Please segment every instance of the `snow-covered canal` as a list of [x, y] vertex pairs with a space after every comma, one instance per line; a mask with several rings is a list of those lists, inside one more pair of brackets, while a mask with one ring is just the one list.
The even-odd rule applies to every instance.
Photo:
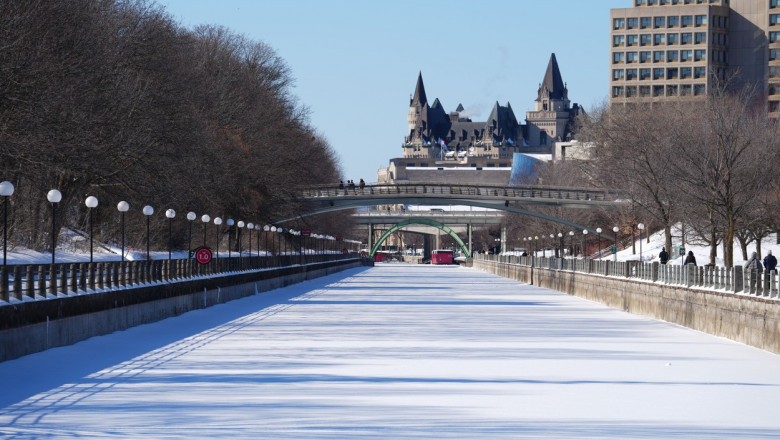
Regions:
[[311, 439], [535, 439], [780, 438], [780, 356], [673, 325], [627, 314], [587, 301], [464, 268], [391, 264], [353, 270], [267, 293], [0, 364], [0, 438]]

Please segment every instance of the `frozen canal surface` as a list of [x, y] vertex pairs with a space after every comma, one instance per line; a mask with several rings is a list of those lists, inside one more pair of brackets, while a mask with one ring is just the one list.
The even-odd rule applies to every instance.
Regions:
[[0, 364], [0, 438], [305, 439], [711, 439], [780, 438], [780, 356], [673, 325], [621, 312], [591, 302], [464, 268], [390, 264], [353, 270], [61, 348]]

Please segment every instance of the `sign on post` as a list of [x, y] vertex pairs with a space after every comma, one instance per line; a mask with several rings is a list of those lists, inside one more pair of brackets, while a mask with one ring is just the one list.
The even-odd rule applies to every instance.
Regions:
[[203, 265], [210, 263], [212, 259], [212, 251], [207, 247], [200, 247], [195, 250], [194, 256], [195, 254], [195, 260], [199, 263]]
[[310, 236], [311, 234], [311, 230], [307, 229], [305, 229], [301, 231], [301, 235], [304, 236]]

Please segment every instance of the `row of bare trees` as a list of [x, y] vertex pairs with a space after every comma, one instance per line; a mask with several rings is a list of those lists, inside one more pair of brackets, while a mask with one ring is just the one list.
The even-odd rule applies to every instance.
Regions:
[[[236, 218], [260, 223], [297, 213], [294, 189], [300, 185], [339, 181], [340, 165], [329, 144], [308, 125], [306, 109], [291, 95], [292, 75], [282, 58], [264, 43], [249, 40], [222, 27], [205, 26], [185, 30], [162, 9], [149, 0], [10, 0], [0, 2], [0, 180], [12, 181], [17, 189], [11, 201], [9, 236], [14, 243], [37, 249], [48, 249], [50, 218], [45, 195], [49, 189], [58, 188], [63, 195], [57, 229], [65, 225], [83, 229], [86, 217], [83, 202], [87, 195], [97, 196], [100, 201], [96, 218], [99, 234], [116, 237], [116, 202], [129, 201], [128, 236], [141, 237], [144, 223], [141, 206], [152, 205], [161, 213], [167, 208]], [[326, 233], [342, 219], [321, 220], [318, 230]], [[155, 237], [166, 237], [164, 222], [156, 222]]]
[[[745, 259], [748, 243], [755, 241], [760, 254], [760, 240], [780, 228], [780, 185], [775, 166], [780, 158], [780, 142], [778, 125], [768, 119], [765, 107], [752, 88], [730, 89], [727, 84], [716, 84], [707, 100], [684, 100], [668, 103], [635, 103], [598, 109], [580, 120], [578, 140], [591, 143], [591, 160], [580, 162], [567, 161], [550, 164], [541, 172], [541, 183], [608, 187], [625, 191], [630, 202], [625, 209], [586, 212], [572, 210], [550, 213], [588, 225], [603, 225], [610, 235], [612, 225], [620, 225], [622, 235], [635, 231], [634, 226], [641, 221], [656, 230], [664, 230], [667, 249], [671, 249], [673, 225], [683, 224], [687, 242], [697, 242], [711, 246], [710, 263], [714, 265], [720, 244], [725, 266], [733, 265], [732, 250], [736, 239], [740, 244]], [[515, 228], [547, 232], [556, 227], [545, 222], [523, 219]]]

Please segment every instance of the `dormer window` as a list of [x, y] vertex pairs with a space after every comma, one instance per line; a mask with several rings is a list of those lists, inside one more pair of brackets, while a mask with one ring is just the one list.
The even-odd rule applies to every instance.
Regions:
[[543, 102], [543, 110], [547, 111], [548, 109], [548, 102], [549, 101], [545, 100]]

